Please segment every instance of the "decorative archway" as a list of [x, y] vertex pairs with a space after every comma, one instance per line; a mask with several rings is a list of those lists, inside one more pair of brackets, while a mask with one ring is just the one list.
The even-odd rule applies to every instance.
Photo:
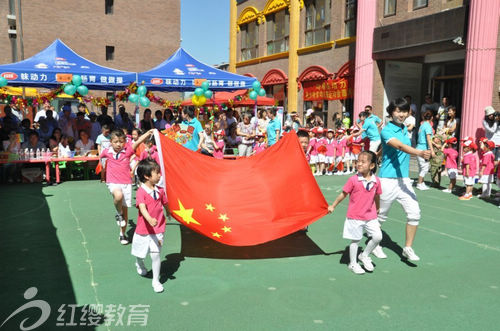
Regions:
[[265, 86], [281, 84], [287, 84], [288, 80], [288, 78], [286, 74], [283, 70], [275, 68], [273, 68], [266, 73], [261, 82], [262, 85]]
[[250, 73], [247, 73], [243, 74], [243, 76], [252, 77], [252, 78], [256, 78], [256, 76]]
[[354, 74], [354, 61], [352, 60], [350, 60], [347, 62], [339, 68], [339, 69], [335, 74], [335, 78], [353, 78]]
[[303, 87], [301, 86], [303, 82], [311, 81], [315, 81], [326, 80], [333, 77], [333, 73], [330, 73], [327, 69], [322, 66], [318, 65], [314, 65], [307, 68], [303, 71], [297, 79], [299, 84], [299, 89]]

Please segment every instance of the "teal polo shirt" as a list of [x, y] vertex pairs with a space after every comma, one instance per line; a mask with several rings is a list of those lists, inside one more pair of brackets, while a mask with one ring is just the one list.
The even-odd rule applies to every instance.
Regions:
[[428, 147], [427, 136], [428, 134], [433, 135], [433, 131], [432, 127], [429, 122], [425, 121], [420, 127], [418, 133], [418, 138], [417, 142], [416, 149], [421, 150], [427, 150], [431, 147], [429, 145]]
[[183, 121], [182, 123], [186, 125], [190, 126], [194, 128], [194, 130], [192, 134], [192, 139], [186, 142], [183, 146], [193, 151], [197, 151], [200, 138], [199, 137], [199, 133], [204, 130], [203, 129], [201, 125], [201, 124], [197, 118], [194, 118], [190, 121]]
[[379, 133], [378, 128], [374, 121], [367, 118], [368, 119], [365, 119], [362, 129], [363, 128], [365, 135], [365, 137], [367, 137], [372, 141], [380, 141], [381, 137]]
[[269, 122], [266, 131], [267, 131], [268, 145], [268, 146], [272, 146], [273, 145], [277, 142], [277, 136], [276, 131], [279, 130], [279, 134], [281, 134], [281, 124], [278, 118], [276, 116], [274, 119]]
[[379, 177], [384, 178], [404, 178], [409, 177], [409, 171], [410, 155], [404, 152], [394, 148], [388, 145], [388, 141], [391, 139], [397, 139], [405, 145], [411, 146], [411, 142], [408, 136], [406, 125], [401, 127], [390, 121], [381, 131], [382, 157], [382, 162], [379, 173]]

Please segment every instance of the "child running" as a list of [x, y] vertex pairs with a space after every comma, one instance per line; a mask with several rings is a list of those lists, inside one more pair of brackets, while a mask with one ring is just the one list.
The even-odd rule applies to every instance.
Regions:
[[495, 143], [492, 141], [484, 141], [481, 145], [483, 152], [481, 156], [480, 163], [479, 180], [478, 182], [482, 184], [482, 194], [478, 195], [479, 198], [489, 198], [491, 194], [491, 184], [493, 181], [495, 162], [494, 155], [492, 151], [495, 149]]
[[164, 288], [159, 279], [161, 263], [161, 258], [160, 253], [163, 242], [163, 236], [166, 220], [164, 212], [164, 208], [168, 209], [167, 205], [168, 201], [164, 191], [161, 187], [157, 186], [161, 177], [160, 168], [159, 164], [150, 159], [146, 159], [139, 162], [137, 169], [137, 174], [141, 183], [136, 194], [136, 207], [139, 209], [136, 229], [133, 237], [131, 254], [136, 257], [136, 267], [139, 275], [144, 276], [148, 273], [143, 262], [149, 251], [152, 262], [152, 272], [153, 276], [152, 285], [154, 291], [158, 293], [163, 292]]
[[445, 148], [443, 149], [443, 153], [446, 157], [445, 166], [449, 179], [449, 184], [448, 188], [442, 191], [446, 193], [451, 193], [454, 189], [456, 184], [456, 180], [458, 173], [458, 166], [457, 164], [458, 152], [456, 149], [457, 138], [453, 137], [445, 141]]
[[132, 145], [126, 145], [126, 136], [123, 131], [119, 130], [113, 131], [110, 136], [110, 142], [111, 146], [100, 153], [100, 159], [107, 159], [107, 166], [106, 183], [110, 192], [113, 197], [113, 201], [116, 211], [115, 217], [117, 224], [120, 228], [119, 240], [122, 245], [126, 245], [129, 243], [125, 235], [128, 217], [128, 212], [127, 207], [131, 207], [132, 197], [132, 185], [130, 163], [130, 157], [135, 153], [135, 149], [144, 141], [152, 135], [153, 131], [152, 129], [143, 135]]
[[466, 188], [465, 194], [458, 199], [460, 200], [470, 200], [472, 197], [473, 185], [474, 187], [477, 170], [477, 158], [474, 152], [477, 148], [476, 144], [473, 142], [472, 138], [468, 137], [462, 144], [464, 154], [462, 162], [462, 169], [464, 180], [464, 184]]
[[[348, 267], [354, 274], [364, 274], [365, 270], [361, 267], [357, 261], [358, 257], [367, 271], [373, 271], [374, 267], [369, 255], [382, 239], [382, 234], [377, 217], [377, 213], [380, 203], [380, 194], [382, 193], [380, 181], [374, 174], [376, 171], [376, 153], [369, 151], [364, 151], [359, 154], [357, 165], [357, 174], [349, 178], [342, 191], [331, 206], [327, 207], [330, 213], [334, 211], [337, 205], [349, 195], [349, 202], [346, 219], [344, 223], [343, 238], [352, 240], [349, 246], [349, 251], [350, 263]], [[371, 238], [367, 245], [365, 250], [357, 257], [359, 241], [363, 238], [363, 230]]]

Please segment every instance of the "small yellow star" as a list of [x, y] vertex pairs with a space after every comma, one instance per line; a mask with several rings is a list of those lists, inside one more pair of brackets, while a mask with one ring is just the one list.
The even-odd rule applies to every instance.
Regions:
[[178, 199], [179, 206], [179, 210], [173, 210], [174, 213], [181, 217], [183, 221], [187, 224], [193, 223], [197, 225], [201, 225], [200, 223], [195, 220], [192, 216], [193, 212], [193, 209], [185, 209], [180, 200]]
[[219, 238], [222, 236], [216, 232], [214, 232], [213, 231], [212, 236]]
[[209, 204], [205, 204], [207, 210], [211, 211], [212, 213], [215, 209], [215, 208], [211, 203]]
[[226, 214], [220, 214], [219, 218], [217, 219], [220, 219], [224, 222], [230, 218], [226, 216], [228, 215]]
[[225, 233], [230, 232], [231, 232], [231, 227], [223, 226], [225, 227], [221, 228]]

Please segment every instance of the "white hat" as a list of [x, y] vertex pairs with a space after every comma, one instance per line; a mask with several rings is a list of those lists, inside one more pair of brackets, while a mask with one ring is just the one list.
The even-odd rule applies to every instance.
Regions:
[[487, 106], [486, 108], [485, 106], [484, 112], [485, 110], [485, 115], [488, 116], [494, 114], [496, 112], [494, 108], [491, 106]]
[[314, 113], [314, 110], [310, 108], [311, 109], [307, 109], [306, 114], [306, 118], [310, 116], [310, 115]]

